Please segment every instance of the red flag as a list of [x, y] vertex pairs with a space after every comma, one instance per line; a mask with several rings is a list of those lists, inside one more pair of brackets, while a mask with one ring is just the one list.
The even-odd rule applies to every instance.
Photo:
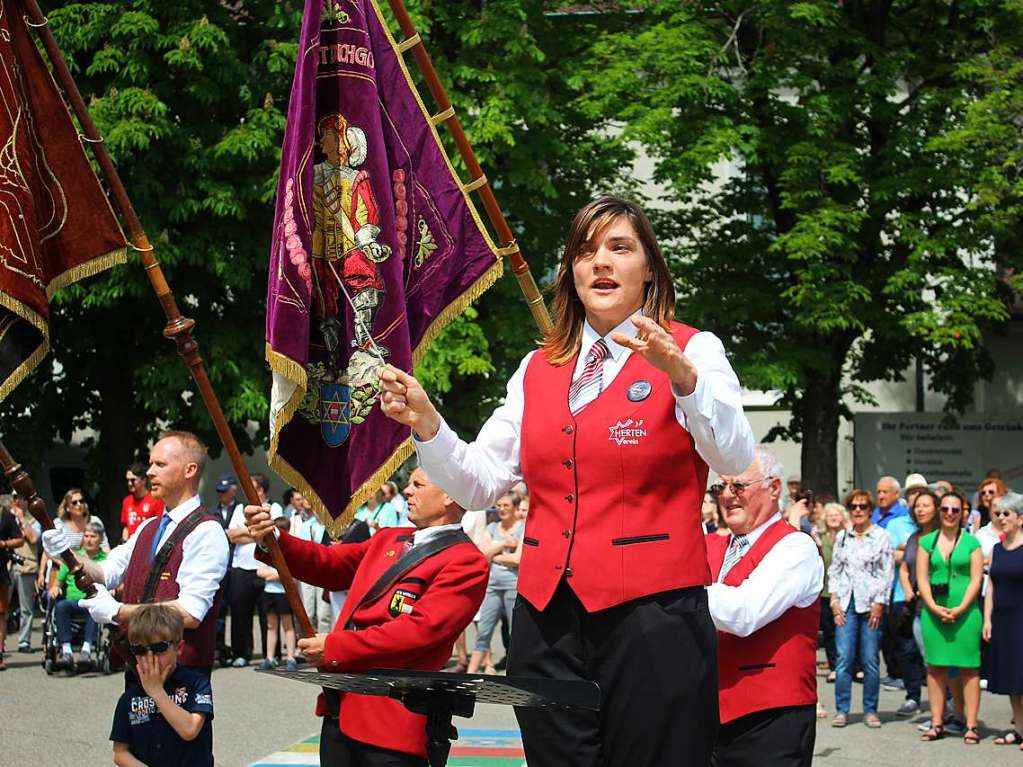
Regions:
[[0, 3], [0, 400], [4, 399], [39, 363], [49, 349], [49, 300], [58, 289], [126, 260], [126, 240], [87, 158], [75, 125], [35, 45], [17, 2]]

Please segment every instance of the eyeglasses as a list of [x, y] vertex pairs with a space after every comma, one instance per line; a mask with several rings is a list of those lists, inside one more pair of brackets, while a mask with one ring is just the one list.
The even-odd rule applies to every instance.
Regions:
[[866, 510], [870, 508], [870, 505], [867, 503], [852, 503], [848, 505], [850, 510]]
[[758, 482], [762, 482], [766, 480], [772, 479], [772, 477], [764, 477], [760, 479], [755, 479], [749, 482], [729, 481], [723, 481], [715, 484], [710, 487], [710, 491], [716, 495], [722, 495], [725, 490], [730, 488], [732, 495], [739, 496], [743, 494], [745, 490]]
[[940, 507], [940, 511], [943, 513], [954, 513], [961, 514], [963, 508], [959, 507], [942, 506]]
[[163, 640], [149, 644], [140, 645], [130, 644], [130, 651], [134, 656], [139, 657], [151, 652], [156, 655], [161, 654], [169, 649], [173, 643], [166, 640]]

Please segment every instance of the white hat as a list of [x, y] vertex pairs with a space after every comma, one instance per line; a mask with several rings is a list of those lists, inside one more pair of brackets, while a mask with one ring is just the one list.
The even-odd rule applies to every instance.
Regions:
[[914, 488], [924, 488], [928, 487], [928, 483], [923, 475], [918, 473], [912, 473], [905, 478], [904, 489], [907, 490]]

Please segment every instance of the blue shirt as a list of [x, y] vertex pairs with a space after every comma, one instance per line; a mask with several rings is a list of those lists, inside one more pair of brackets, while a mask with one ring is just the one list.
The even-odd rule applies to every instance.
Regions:
[[315, 514], [311, 514], [308, 519], [302, 520], [298, 528], [297, 533], [298, 537], [304, 540], [316, 543], [321, 543], [323, 538], [325, 527]]
[[[368, 523], [372, 522], [376, 522], [379, 528], [399, 526], [399, 513], [390, 503], [385, 501], [380, 504], [371, 512], [366, 505], [360, 506], [355, 513], [354, 518]], [[371, 525], [370, 529], [371, 535], [375, 534], [376, 530]]]
[[[905, 545], [908, 540], [918, 529], [916, 524], [910, 515], [901, 515], [894, 518], [889, 517], [889, 523], [885, 529], [889, 537], [893, 552], [901, 546]], [[894, 581], [894, 585], [892, 597], [892, 602], [898, 602], [905, 601], [906, 597], [898, 573], [899, 569], [897, 565]]]
[[184, 741], [166, 721], [153, 700], [138, 681], [129, 682], [116, 707], [110, 737], [111, 741], [127, 744], [132, 755], [150, 767], [213, 767], [212, 719], [213, 715], [213, 704], [210, 680], [202, 674], [178, 664], [165, 682], [164, 689], [174, 702], [189, 713], [202, 713], [206, 715], [203, 727], [197, 737], [191, 741]]
[[899, 517], [908, 516], [909, 510], [904, 500], [900, 498], [896, 503], [891, 506], [883, 517], [880, 507], [875, 507], [871, 517], [871, 522], [883, 528], [887, 528], [890, 522]]

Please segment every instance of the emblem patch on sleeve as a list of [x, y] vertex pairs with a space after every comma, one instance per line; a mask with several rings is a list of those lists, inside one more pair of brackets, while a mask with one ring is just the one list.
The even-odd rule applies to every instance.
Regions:
[[409, 614], [413, 612], [413, 603], [417, 600], [419, 595], [413, 592], [403, 589], [396, 589], [391, 598], [388, 609], [391, 616], [396, 618], [403, 613]]

